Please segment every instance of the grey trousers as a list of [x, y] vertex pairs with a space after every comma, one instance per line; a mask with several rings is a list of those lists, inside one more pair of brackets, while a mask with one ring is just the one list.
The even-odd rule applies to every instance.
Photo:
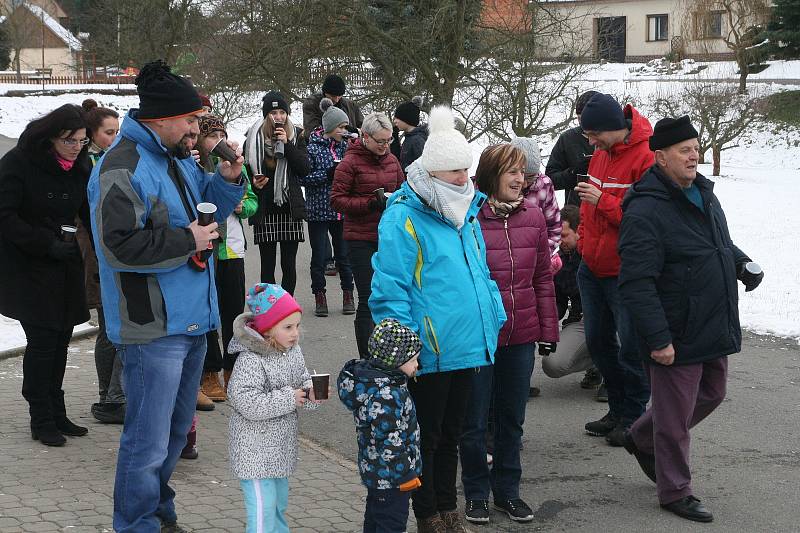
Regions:
[[97, 308], [99, 330], [96, 338], [94, 355], [98, 382], [100, 403], [125, 403], [125, 396], [121, 385], [122, 365], [121, 359], [117, 355], [117, 350], [107, 337], [105, 320], [102, 306]]
[[633, 440], [639, 450], [655, 455], [658, 499], [661, 504], [668, 504], [692, 494], [690, 467], [690, 430], [715, 410], [724, 399], [726, 392], [728, 357], [723, 357], [703, 363], [668, 366], [645, 364], [650, 377], [652, 396], [652, 404], [630, 429]]
[[550, 354], [541, 358], [542, 369], [547, 376], [553, 378], [559, 378], [571, 374], [587, 370], [594, 366], [586, 344], [583, 320], [566, 325], [562, 330], [556, 352]]

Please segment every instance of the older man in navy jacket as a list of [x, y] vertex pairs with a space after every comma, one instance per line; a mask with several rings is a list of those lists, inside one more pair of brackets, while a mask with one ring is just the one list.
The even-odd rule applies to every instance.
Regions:
[[621, 261], [619, 291], [640, 335], [640, 350], [649, 373], [652, 393], [652, 406], [635, 422], [625, 437], [625, 448], [635, 456], [646, 475], [656, 482], [658, 497], [662, 507], [688, 520], [710, 522], [714, 517], [692, 493], [689, 459], [690, 429], [714, 411], [726, 395], [727, 355], [741, 351], [741, 333], [738, 314], [737, 277], [749, 291], [758, 286], [763, 276], [750, 260], [731, 240], [724, 213], [713, 191], [713, 183], [697, 172], [699, 153], [698, 134], [686, 116], [678, 119], [665, 118], [657, 123], [649, 142], [657, 161], [634, 186], [624, 200], [619, 246]]

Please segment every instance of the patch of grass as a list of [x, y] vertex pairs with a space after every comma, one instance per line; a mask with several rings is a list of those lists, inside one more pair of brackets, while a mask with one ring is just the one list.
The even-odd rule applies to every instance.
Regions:
[[773, 94], [764, 98], [763, 103], [765, 114], [769, 121], [789, 124], [800, 127], [800, 90], [794, 90], [790, 91], [785, 91]]

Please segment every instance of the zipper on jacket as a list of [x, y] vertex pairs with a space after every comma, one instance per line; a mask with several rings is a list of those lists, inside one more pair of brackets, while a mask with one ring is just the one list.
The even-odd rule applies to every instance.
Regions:
[[441, 371], [440, 370], [440, 350], [434, 328], [430, 317], [426, 316], [423, 318], [424, 322], [425, 332], [429, 343], [436, 357], [436, 364], [437, 372]]
[[511, 301], [512, 306], [511, 311], [509, 334], [507, 344], [510, 340], [514, 327], [515, 302], [514, 291], [514, 273], [515, 269], [513, 252], [509, 234], [508, 231], [508, 218], [504, 218], [504, 230], [508, 245], [509, 256], [511, 263], [511, 285], [510, 289]]

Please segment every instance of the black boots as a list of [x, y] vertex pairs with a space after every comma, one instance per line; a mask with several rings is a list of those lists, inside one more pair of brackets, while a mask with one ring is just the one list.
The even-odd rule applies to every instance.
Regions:
[[62, 433], [59, 431], [54, 422], [50, 422], [36, 427], [31, 426], [31, 435], [33, 440], [38, 440], [43, 444], [49, 446], [62, 446], [65, 444], [66, 440]]
[[76, 425], [65, 416], [56, 418], [55, 423], [57, 428], [63, 435], [79, 437], [88, 434], [88, 428]]

